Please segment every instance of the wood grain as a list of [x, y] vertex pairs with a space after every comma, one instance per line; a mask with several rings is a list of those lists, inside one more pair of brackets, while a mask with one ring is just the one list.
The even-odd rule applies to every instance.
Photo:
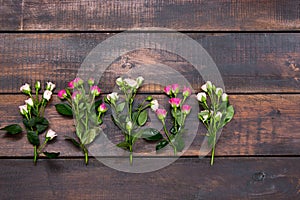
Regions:
[[[296, 33], [241, 33], [219, 34], [207, 33], [203, 34], [199, 33], [189, 33], [188, 36], [195, 40], [206, 49], [218, 67], [224, 81], [227, 92], [232, 93], [300, 93], [300, 72], [299, 68], [300, 64], [300, 34]], [[20, 86], [26, 82], [33, 84], [34, 81], [39, 80], [43, 82], [52, 81], [56, 83], [58, 88], [63, 88], [71, 80], [76, 77], [79, 67], [91, 50], [104, 40], [114, 35], [110, 33], [92, 33], [72, 34], [50, 33], [28, 34], [0, 34], [0, 65], [1, 69], [0, 78], [0, 93], [18, 93]], [[120, 67], [125, 63], [129, 63], [136, 69], [145, 64], [156, 66], [162, 64], [170, 67], [177, 71], [187, 79], [197, 92], [204, 81], [198, 71], [183, 58], [177, 55], [157, 49], [158, 50], [141, 49], [116, 58], [112, 65], [108, 67], [101, 80], [101, 86], [105, 92], [110, 91], [114, 83], [115, 78], [128, 72], [129, 68]], [[149, 86], [144, 92], [160, 92], [162, 87]], [[156, 71], [154, 71], [152, 76], [157, 76]], [[173, 79], [178, 79], [175, 75]], [[177, 38], [173, 38], [175, 42]], [[170, 77], [174, 76], [170, 73]]]
[[175, 0], [161, 1], [153, 0], [145, 2], [133, 0], [129, 1], [120, 1], [116, 0], [110, 1], [103, 0], [99, 1], [91, 0], [69, 1], [27, 0], [25, 1], [17, 0], [15, 1], [9, 1], [1, 8], [1, 30], [62, 30], [78, 30], [117, 31], [143, 27], [161, 27], [183, 31], [233, 31], [282, 30], [299, 30], [300, 27], [299, 2], [296, 0], [283, 1], [279, 0], [270, 1], [266, 0], [237, 0], [233, 1], [227, 0], [206, 0], [202, 1], [196, 0], [189, 1], [179, 0]]
[[31, 160], [2, 159], [0, 163], [0, 177], [2, 199], [39, 199], [47, 197], [47, 199], [127, 199], [133, 200], [136, 199], [151, 199], [174, 200], [189, 199], [193, 200], [208, 199], [229, 199], [295, 199], [299, 198], [299, 189], [300, 176], [299, 171], [300, 163], [299, 158], [216, 158], [217, 164], [211, 167], [208, 159], [204, 159], [200, 160], [196, 158], [194, 159], [181, 159], [165, 168], [151, 173], [135, 174], [120, 172], [105, 166], [97, 160], [91, 159], [89, 166], [84, 166], [82, 160], [76, 159], [72, 159], [40, 160], [37, 166], [33, 165]]
[[[300, 95], [231, 95], [230, 98], [231, 103], [235, 108], [236, 113], [234, 118], [224, 129], [217, 145], [216, 156], [263, 156], [267, 155], [272, 156], [277, 155], [294, 156], [299, 155], [300, 149], [300, 125], [299, 121], [300, 117]], [[81, 152], [71, 144], [64, 140], [64, 135], [74, 136], [73, 120], [60, 116], [55, 110], [54, 105], [61, 101], [55, 98], [46, 112], [46, 115], [50, 122], [51, 126], [59, 135], [55, 143], [48, 146], [46, 150], [53, 151], [60, 151], [62, 156], [82, 156]], [[9, 136], [1, 132], [0, 143], [0, 157], [17, 157], [32, 156], [32, 147], [28, 142], [25, 134], [15, 137]], [[0, 115], [3, 116], [0, 120], [0, 127], [13, 123], [22, 123], [17, 106], [23, 104], [24, 96], [20, 95], [0, 95]], [[108, 114], [102, 127], [111, 142], [115, 144], [122, 141], [123, 137], [120, 131], [112, 123]], [[192, 144], [185, 153], [186, 156], [198, 156], [203, 139], [206, 132], [204, 126], [199, 124], [197, 134]], [[154, 151], [155, 147], [155, 143], [147, 143], [140, 139], [135, 145], [135, 151], [138, 156], [153, 156], [150, 152]], [[154, 96], [163, 105], [167, 108], [167, 99], [162, 96]], [[96, 146], [96, 148], [103, 148], [103, 151], [110, 151], [111, 147], [106, 146], [102, 147]], [[157, 156], [162, 156], [169, 155], [167, 151], [163, 151]], [[194, 116], [195, 123], [199, 122]], [[195, 114], [198, 112], [194, 106]]]

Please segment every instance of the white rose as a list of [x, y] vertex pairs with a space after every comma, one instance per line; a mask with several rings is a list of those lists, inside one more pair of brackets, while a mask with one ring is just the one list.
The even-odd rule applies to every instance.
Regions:
[[225, 93], [223, 93], [222, 96], [222, 101], [228, 101], [228, 95]]
[[123, 84], [123, 80], [122, 77], [120, 77], [116, 79], [116, 83], [119, 87], [120, 86]]
[[197, 94], [197, 99], [199, 102], [203, 102], [206, 101], [206, 97], [207, 98], [205, 93], [203, 92]]
[[151, 106], [152, 111], [154, 111], [154, 112], [159, 108], [159, 104], [157, 100], [152, 100], [150, 104]]
[[202, 118], [204, 122], [208, 120], [209, 116], [209, 111], [208, 110], [204, 110], [199, 113], [199, 117], [201, 117]]
[[27, 105], [21, 105], [23, 106], [19, 106], [20, 112], [22, 115], [26, 115], [28, 112], [28, 110]]
[[45, 90], [43, 96], [43, 98], [47, 100], [48, 101], [49, 101], [52, 95], [52, 92], [48, 90]]
[[118, 94], [119, 93], [114, 92], [112, 93], [107, 95], [107, 99], [110, 101], [117, 101], [119, 97]]
[[139, 76], [136, 80], [137, 84], [138, 82], [138, 87], [141, 86], [142, 82], [143, 84], [144, 78], [141, 76]]
[[128, 79], [124, 79], [124, 81], [129, 87], [133, 88], [137, 88], [138, 84], [139, 83], [135, 80], [127, 78]]
[[54, 130], [49, 129], [46, 135], [46, 139], [47, 137], [50, 141], [51, 140], [55, 137], [57, 136], [56, 132], [52, 131]]
[[30, 99], [25, 100], [25, 103], [30, 106], [33, 107], [34, 104], [32, 98], [28, 98]]
[[55, 87], [55, 86], [56, 85], [51, 82], [47, 82], [46, 90], [53, 91]]
[[24, 85], [20, 87], [20, 91], [21, 91], [25, 93], [30, 93], [31, 89], [30, 90], [30, 85], [27, 83], [24, 84]]

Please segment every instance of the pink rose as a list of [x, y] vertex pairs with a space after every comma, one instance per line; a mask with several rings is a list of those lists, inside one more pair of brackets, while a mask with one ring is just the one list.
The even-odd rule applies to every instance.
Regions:
[[167, 112], [165, 109], [157, 109], [156, 112], [158, 119], [162, 120], [166, 118]]
[[58, 97], [61, 99], [65, 99], [67, 96], [66, 90], [62, 89], [64, 90], [60, 90], [58, 93]]
[[172, 94], [171, 93], [171, 85], [169, 85], [164, 88], [164, 92], [168, 95]]
[[100, 95], [101, 91], [99, 87], [97, 86], [92, 86], [91, 89], [91, 93], [95, 96], [96, 96]]
[[173, 108], [175, 107], [179, 107], [181, 102], [181, 99], [179, 98], [171, 98], [169, 101], [169, 102]]
[[105, 103], [102, 103], [98, 108], [98, 112], [103, 113], [105, 113], [107, 110], [108, 109]]
[[190, 96], [191, 94], [191, 89], [187, 87], [184, 86], [183, 92], [183, 96], [186, 97]]
[[171, 85], [172, 91], [175, 95], [176, 94], [179, 92], [179, 85], [177, 84], [173, 84]]
[[189, 114], [191, 110], [191, 106], [189, 105], [183, 105], [181, 109], [184, 114], [188, 115]]

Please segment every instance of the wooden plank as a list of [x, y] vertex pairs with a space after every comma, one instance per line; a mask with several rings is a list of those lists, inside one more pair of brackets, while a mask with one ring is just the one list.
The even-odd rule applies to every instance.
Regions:
[[200, 160], [196, 158], [194, 159], [181, 159], [165, 168], [151, 173], [135, 174], [120, 172], [105, 166], [93, 158], [88, 166], [84, 166], [82, 160], [74, 159], [40, 160], [37, 166], [34, 166], [30, 160], [1, 159], [0, 166], [1, 193], [2, 199], [41, 199], [47, 197], [47, 199], [144, 199], [161, 199], [165, 200], [186, 199], [198, 200], [203, 199], [219, 199], [221, 195], [223, 199], [295, 199], [299, 198], [299, 189], [300, 176], [299, 172], [300, 162], [299, 158], [217, 158], [216, 163], [212, 168], [209, 164], [209, 159], [204, 159]]
[[22, 17], [22, 1], [16, 0], [0, 0], [0, 29], [1, 31], [6, 30], [22, 30], [23, 25], [22, 22], [23, 21]]
[[[196, 0], [189, 1], [179, 0], [159, 1], [153, 0], [145, 2], [141, 1], [117, 1], [119, 0], [107, 1], [106, 0], [98, 1], [91, 0], [69, 1], [27, 0], [23, 2], [22, 9], [18, 6], [8, 6], [9, 10], [3, 9], [1, 30], [85, 30], [116, 31], [139, 27], [161, 27], [178, 30], [201, 31], [235, 31], [279, 30], [299, 30], [300, 26], [299, 11], [299, 2], [296, 0], [283, 1], [279, 0], [272, 1], [264, 0], [239, 0], [235, 1], [227, 0], [206, 0], [202, 1]], [[13, 12], [17, 20], [5, 20], [7, 16], [11, 16]], [[20, 5], [22, 0], [12, 2]]]
[[[288, 155], [292, 156], [299, 155], [300, 149], [300, 125], [299, 121], [300, 117], [300, 95], [230, 95], [231, 104], [235, 106], [236, 114], [232, 122], [225, 127], [217, 145], [216, 156], [230, 156], [234, 155], [241, 156], [250, 155], [254, 156], [259, 155]], [[62, 117], [55, 110], [54, 105], [60, 101], [55, 97], [46, 113], [46, 115], [50, 122], [51, 126], [59, 135], [56, 142], [46, 147], [50, 151], [60, 151], [62, 156], [82, 156], [81, 152], [74, 148], [73, 145], [64, 140], [64, 135], [73, 136], [73, 120]], [[2, 131], [0, 142], [0, 157], [15, 157], [32, 156], [32, 147], [28, 142], [24, 133], [17, 137], [6, 136]], [[20, 95], [0, 95], [0, 127], [13, 123], [21, 123], [21, 119], [17, 106], [23, 104], [24, 96]], [[110, 115], [108, 114], [102, 127], [111, 142], [115, 144], [122, 141], [123, 137], [120, 131], [113, 124], [110, 119]], [[192, 144], [186, 152], [185, 156], [198, 156], [203, 137], [206, 132], [204, 127], [200, 124], [198, 128], [197, 134]], [[153, 156], [150, 152], [154, 151], [155, 147], [155, 143], [147, 143], [140, 139], [135, 145], [135, 152], [139, 155]], [[162, 96], [153, 96], [159, 100], [160, 104], [167, 108], [167, 99]], [[103, 147], [103, 151], [110, 151], [112, 147]], [[160, 156], [169, 155], [164, 151], [157, 155]], [[198, 123], [196, 115], [194, 119]]]
[[[236, 33], [228, 34], [190, 33], [186, 34], [195, 40], [205, 48], [217, 65], [224, 81], [227, 92], [232, 93], [299, 93], [300, 67], [300, 34], [296, 33]], [[20, 86], [26, 82], [32, 83], [36, 80], [42, 80], [42, 82], [51, 80], [57, 84], [58, 88], [62, 88], [71, 80], [75, 78], [80, 65], [91, 50], [104, 40], [116, 34], [106, 33], [101, 33], [65, 34], [42, 33], [40, 34], [0, 34], [0, 65], [1, 69], [0, 78], [0, 93], [18, 93]], [[142, 65], [148, 64], [155, 66], [162, 64], [170, 67], [177, 71], [189, 81], [195, 90], [199, 91], [204, 81], [196, 69], [184, 59], [176, 55], [160, 50], [153, 50], [145, 49], [131, 52], [116, 59], [114, 63], [108, 67], [101, 80], [103, 91], [110, 91], [113, 86], [115, 78], [128, 72], [129, 68], [124, 68], [120, 67], [126, 62], [130, 63], [137, 69]], [[146, 88], [145, 92], [160, 92], [162, 87], [153, 86]], [[176, 75], [173, 80], [177, 80]]]

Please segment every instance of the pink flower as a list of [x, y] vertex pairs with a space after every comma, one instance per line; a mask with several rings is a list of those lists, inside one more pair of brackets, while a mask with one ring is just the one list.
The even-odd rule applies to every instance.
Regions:
[[173, 84], [171, 85], [172, 91], [175, 95], [176, 94], [179, 92], [179, 85], [177, 84]]
[[169, 85], [164, 88], [164, 92], [168, 95], [172, 94], [171, 93], [171, 85]]
[[98, 86], [92, 86], [90, 90], [91, 90], [91, 93], [95, 96], [101, 95], [100, 94], [101, 90], [100, 89]]
[[61, 99], [65, 99], [67, 96], [66, 90], [62, 89], [64, 90], [60, 90], [58, 93], [58, 97]]
[[157, 109], [156, 112], [158, 119], [162, 120], [166, 118], [167, 112], [165, 109]]
[[171, 98], [169, 101], [169, 102], [173, 108], [175, 107], [179, 107], [180, 103], [181, 103], [181, 99], [179, 98]]
[[188, 115], [189, 114], [191, 110], [191, 106], [189, 105], [183, 105], [181, 109], [184, 114]]
[[88, 83], [91, 87], [95, 82], [95, 80], [93, 78], [89, 78], [88, 81]]
[[68, 87], [72, 89], [74, 89], [74, 87], [77, 87], [83, 84], [83, 80], [82, 79], [77, 77], [78, 78], [76, 78], [68, 83]]
[[98, 112], [103, 113], [105, 113], [106, 112], [108, 108], [107, 108], [105, 103], [102, 103], [98, 108]]
[[68, 86], [70, 89], [74, 89], [74, 80], [70, 81], [68, 84]]
[[81, 98], [81, 93], [78, 91], [74, 91], [72, 95], [72, 99], [76, 102], [80, 100]]
[[191, 94], [191, 89], [187, 87], [184, 86], [183, 92], [183, 96], [186, 97], [190, 96]]

